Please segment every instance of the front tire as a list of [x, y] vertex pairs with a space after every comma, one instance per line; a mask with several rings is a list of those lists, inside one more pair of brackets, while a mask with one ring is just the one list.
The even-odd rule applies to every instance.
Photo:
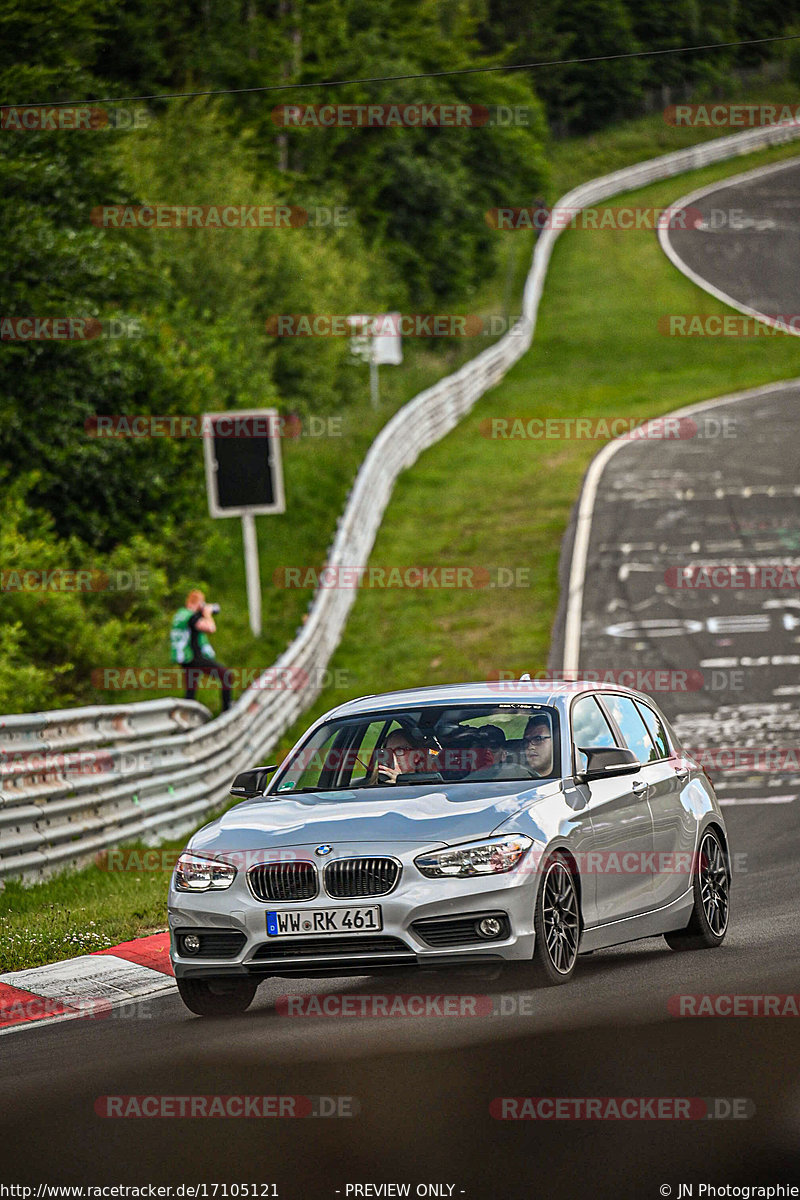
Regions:
[[257, 981], [247, 978], [229, 978], [222, 977], [213, 979], [178, 978], [176, 982], [181, 999], [189, 1010], [199, 1016], [214, 1017], [237, 1015], [246, 1011], [254, 998], [258, 985]]
[[576, 882], [571, 864], [563, 854], [556, 852], [546, 862], [537, 896], [534, 917], [535, 949], [530, 973], [533, 984], [540, 987], [557, 986], [568, 982], [574, 973], [577, 962], [581, 931], [580, 907]]
[[664, 934], [665, 939], [672, 950], [681, 951], [715, 948], [722, 944], [727, 931], [729, 915], [729, 893], [730, 879], [726, 856], [719, 837], [713, 829], [708, 829], [701, 839], [696, 870], [693, 874], [693, 907], [688, 925], [684, 929]]

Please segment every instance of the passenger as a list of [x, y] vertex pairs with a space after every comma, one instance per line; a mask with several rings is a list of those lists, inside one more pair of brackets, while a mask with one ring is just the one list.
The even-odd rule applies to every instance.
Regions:
[[503, 730], [494, 724], [480, 727], [483, 745], [487, 745], [491, 763], [473, 772], [467, 777], [469, 781], [516, 780], [532, 778], [534, 774], [527, 764], [518, 764], [510, 755]]
[[486, 725], [481, 727], [480, 731], [487, 744], [492, 761], [488, 769], [501, 767], [507, 758], [506, 741], [505, 734], [501, 728], [495, 725]]
[[552, 775], [553, 760], [552, 729], [549, 717], [544, 712], [532, 715], [526, 725], [523, 737], [523, 743], [526, 763], [535, 777], [546, 777]]

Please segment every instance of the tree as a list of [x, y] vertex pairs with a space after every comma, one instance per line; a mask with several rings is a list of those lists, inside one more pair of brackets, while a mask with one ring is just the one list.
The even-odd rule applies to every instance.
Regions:
[[[0, 283], [0, 311], [6, 319], [0, 370], [0, 456], [15, 472], [36, 471], [31, 500], [50, 511], [60, 534], [77, 534], [93, 546], [106, 547], [163, 518], [166, 507], [180, 502], [180, 465], [186, 449], [163, 438], [159, 444], [115, 443], [88, 437], [86, 423], [97, 412], [180, 411], [183, 399], [178, 377], [167, 358], [160, 358], [152, 342], [125, 337], [90, 340], [19, 340], [12, 322], [19, 319], [132, 320], [165, 294], [165, 285], [152, 274], [145, 256], [124, 233], [101, 231], [89, 219], [93, 207], [130, 199], [112, 162], [108, 130], [5, 131], [0, 141], [0, 219], [5, 251]], [[56, 12], [43, 5], [7, 7], [0, 16], [0, 90], [10, 100], [69, 99], [95, 94], [99, 84], [83, 70], [76, 56], [90, 58], [96, 30], [88, 7], [79, 0], [68, 0]]]

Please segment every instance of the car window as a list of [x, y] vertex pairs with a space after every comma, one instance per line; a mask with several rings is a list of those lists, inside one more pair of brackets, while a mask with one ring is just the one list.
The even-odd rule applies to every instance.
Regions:
[[340, 734], [337, 728], [329, 728], [310, 742], [301, 754], [296, 755], [290, 771], [283, 774], [281, 781], [276, 790], [280, 792], [295, 790], [299, 791], [320, 785], [323, 773], [329, 774], [333, 769], [335, 754], [335, 743]]
[[641, 714], [631, 698], [613, 694], [604, 696], [604, 701], [617, 724], [628, 748], [635, 753], [639, 762], [644, 763], [658, 759], [660, 755], [656, 748]]
[[614, 747], [616, 744], [614, 736], [604, 715], [593, 696], [588, 696], [576, 701], [572, 708], [572, 732], [576, 769], [579, 773], [585, 769], [588, 757], [580, 752], [579, 747]]
[[669, 757], [671, 752], [665, 729], [655, 713], [649, 706], [637, 701], [636, 705], [646, 724], [657, 749], [656, 758], [660, 759]]
[[[381, 742], [387, 730], [385, 721], [374, 721], [367, 726], [360, 744], [357, 748], [357, 756], [354, 748], [352, 757], [352, 773], [350, 777], [350, 783], [354, 786], [368, 777], [375, 768], [375, 761], [379, 738]], [[394, 723], [393, 728], [400, 728]], [[344, 763], [346, 770], [348, 764]]]
[[556, 710], [543, 704], [499, 703], [417, 708], [331, 720], [319, 728], [288, 757], [274, 778], [271, 792], [337, 791], [395, 785], [469, 782], [473, 777], [483, 782], [514, 780], [524, 783], [533, 779], [554, 777], [559, 771], [559, 725]]

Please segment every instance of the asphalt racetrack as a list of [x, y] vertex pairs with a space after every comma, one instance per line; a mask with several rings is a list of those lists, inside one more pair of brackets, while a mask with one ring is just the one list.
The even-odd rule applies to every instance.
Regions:
[[[368, 979], [267, 981], [246, 1016], [221, 1022], [192, 1018], [174, 994], [136, 1004], [107, 1018], [23, 1030], [1, 1038], [0, 1178], [23, 1184], [275, 1183], [285, 1199], [357, 1195], [347, 1185], [382, 1184], [441, 1185], [452, 1197], [678, 1197], [680, 1184], [745, 1187], [800, 1183], [800, 1041], [797, 1017], [676, 1017], [676, 996], [800, 992], [800, 772], [787, 752], [800, 745], [800, 588], [676, 586], [704, 566], [800, 564], [799, 382], [701, 409], [678, 440], [633, 440], [610, 458], [598, 484], [587, 552], [580, 627], [580, 665], [585, 668], [662, 670], [667, 689], [653, 691], [689, 748], [770, 750], [745, 766], [722, 756], [712, 775], [719, 786], [734, 855], [731, 928], [720, 950], [676, 955], [658, 938], [585, 956], [569, 986], [531, 993], [518, 973], [399, 974]], [[800, 165], [755, 181], [722, 187], [695, 205], [743, 208], [754, 222], [775, 221], [769, 230], [696, 230], [680, 235], [680, 253], [746, 304], [786, 313], [800, 310], [797, 244]], [[94, 1111], [98, 1096], [151, 1095], [311, 1095], [355, 1097], [359, 1110], [352, 1118], [254, 1119], [107, 1118]], [[739, 1120], [499, 1120], [489, 1108], [495, 1098], [518, 1097], [699, 1097], [746, 1101]], [[357, 996], [425, 994], [491, 997], [491, 1016], [289, 1017], [275, 1003], [282, 994], [340, 994]], [[557, 663], [565, 623], [561, 613], [554, 650]]]
[[720, 186], [689, 199], [688, 204], [693, 213], [698, 209], [703, 216], [698, 229], [671, 229], [666, 236], [674, 252], [699, 280], [705, 280], [735, 303], [769, 316], [800, 316], [798, 265], [800, 261], [800, 164], [782, 163], [750, 173], [750, 178]]

